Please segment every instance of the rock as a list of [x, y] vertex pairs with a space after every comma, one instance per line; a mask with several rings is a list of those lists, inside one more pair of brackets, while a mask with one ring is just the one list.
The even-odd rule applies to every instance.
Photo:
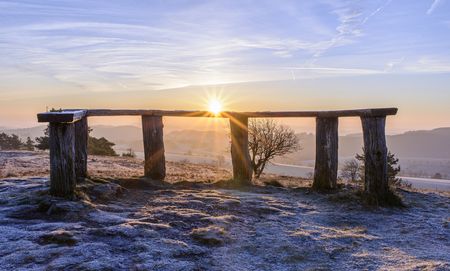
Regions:
[[87, 191], [89, 195], [96, 198], [96, 199], [105, 200], [109, 200], [114, 199], [120, 195], [123, 191], [123, 187], [117, 184], [113, 183], [107, 183], [103, 184], [100, 184], [93, 186], [91, 190]]
[[39, 238], [38, 243], [42, 245], [53, 244], [57, 244], [61, 245], [72, 246], [76, 244], [77, 242], [72, 233], [64, 230], [56, 230], [49, 233], [41, 235]]
[[284, 185], [278, 180], [273, 179], [271, 180], [265, 180], [264, 183], [266, 186], [280, 187], [284, 187]]
[[214, 246], [221, 245], [225, 242], [227, 238], [226, 236], [226, 232], [224, 228], [213, 225], [211, 226], [201, 228], [193, 229], [190, 234], [195, 240], [203, 244], [208, 245]]

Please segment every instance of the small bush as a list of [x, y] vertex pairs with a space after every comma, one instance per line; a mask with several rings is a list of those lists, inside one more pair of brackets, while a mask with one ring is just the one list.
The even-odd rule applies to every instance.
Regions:
[[5, 133], [0, 133], [0, 149], [3, 150], [15, 150], [22, 149], [25, 145], [18, 136], [14, 134], [10, 135], [9, 135]]
[[131, 149], [131, 148], [126, 151], [128, 152], [122, 153], [122, 157], [126, 157], [135, 158], [136, 156], [135, 152]]
[[118, 156], [114, 149], [112, 148], [115, 144], [107, 140], [106, 138], [102, 137], [101, 138], [89, 137], [88, 142], [88, 154], [91, 155], [112, 156]]

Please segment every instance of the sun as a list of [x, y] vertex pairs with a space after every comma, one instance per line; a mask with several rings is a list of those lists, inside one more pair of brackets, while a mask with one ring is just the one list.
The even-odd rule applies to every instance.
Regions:
[[208, 102], [209, 111], [215, 115], [219, 115], [222, 110], [222, 105], [220, 101], [216, 99], [213, 99]]

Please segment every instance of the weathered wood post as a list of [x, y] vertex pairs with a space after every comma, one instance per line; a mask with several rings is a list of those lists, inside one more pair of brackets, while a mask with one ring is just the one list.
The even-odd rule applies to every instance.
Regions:
[[50, 194], [56, 196], [69, 197], [73, 196], [74, 190], [76, 185], [75, 164], [75, 146], [74, 127], [74, 123], [66, 123], [50, 122], [49, 127], [50, 162]]
[[385, 122], [386, 116], [363, 116], [361, 118], [363, 131], [365, 163], [365, 172], [364, 176], [365, 182], [365, 192], [375, 197], [379, 200], [383, 200], [389, 190], [387, 170], [387, 151], [385, 131]]
[[233, 114], [230, 118], [231, 142], [231, 153], [233, 169], [233, 180], [243, 185], [250, 185], [252, 180], [252, 172], [251, 159], [249, 154], [248, 145], [248, 117], [237, 114]]
[[78, 183], [82, 181], [87, 177], [87, 162], [88, 132], [88, 128], [87, 117], [82, 117], [79, 121], [75, 122], [75, 171]]
[[156, 116], [142, 115], [142, 123], [144, 146], [144, 153], [145, 159], [144, 174], [145, 176], [155, 180], [164, 180], [166, 174], [165, 159], [165, 154], [163, 136], [163, 125], [162, 116]]
[[316, 117], [316, 153], [314, 174], [313, 189], [320, 190], [331, 190], [336, 188], [338, 164], [338, 117]]

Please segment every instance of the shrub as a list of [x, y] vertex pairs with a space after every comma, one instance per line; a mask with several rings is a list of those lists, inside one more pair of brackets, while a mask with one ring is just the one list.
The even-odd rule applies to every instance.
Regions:
[[135, 158], [136, 156], [135, 152], [131, 149], [131, 148], [126, 151], [128, 152], [122, 153], [122, 157], [126, 157]]
[[89, 136], [88, 143], [88, 154], [91, 155], [112, 156], [117, 156], [117, 154], [112, 147], [116, 144], [109, 141], [105, 138], [104, 137], [98, 138], [93, 137]]
[[15, 150], [22, 149], [24, 146], [24, 144], [18, 136], [14, 134], [10, 135], [9, 135], [5, 133], [1, 133], [0, 136], [0, 149], [3, 150]]
[[35, 142], [38, 144], [35, 144], [36, 149], [45, 150], [49, 149], [49, 129], [47, 125], [47, 127], [44, 131], [44, 136], [38, 137], [35, 138]]

